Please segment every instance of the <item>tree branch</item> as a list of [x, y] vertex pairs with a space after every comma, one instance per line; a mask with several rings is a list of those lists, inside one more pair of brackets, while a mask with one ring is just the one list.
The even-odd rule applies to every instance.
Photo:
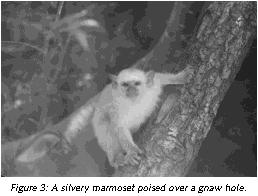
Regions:
[[57, 22], [59, 19], [61, 15], [62, 10], [64, 3], [64, 1], [60, 1], [58, 5], [58, 10], [55, 21]]
[[[41, 54], [46, 55], [46, 52], [42, 49], [37, 46], [24, 42], [14, 41], [1, 41], [2, 45], [2, 51], [4, 51], [9, 52], [13, 50], [17, 50], [20, 48], [17, 48], [17, 45], [20, 45], [32, 48], [36, 50], [41, 53]], [[13, 44], [13, 48], [10, 48], [10, 46], [12, 46]], [[16, 44], [16, 48], [15, 46]]]
[[184, 43], [188, 42], [187, 38], [182, 36], [182, 32], [186, 27], [184, 23], [184, 20], [187, 14], [191, 13], [190, 9], [193, 3], [194, 2], [174, 2], [174, 6], [169, 17], [167, 21], [167, 26], [164, 31], [158, 42], [151, 52], [150, 52], [144, 57], [135, 63], [134, 67], [143, 68], [141, 69], [147, 70], [151, 68], [157, 71], [157, 69], [164, 71], [164, 69], [180, 69], [178, 65], [179, 60], [185, 48]]
[[249, 48], [256, 34], [256, 2], [213, 2], [208, 8], [204, 16], [196, 34], [192, 37], [192, 43], [188, 49], [189, 58], [186, 64], [195, 68], [195, 76], [182, 90], [181, 96], [173, 111], [169, 113], [167, 118], [162, 122], [151, 127], [147, 127], [140, 141], [145, 151], [145, 156], [138, 167], [127, 166], [122, 168], [116, 172], [116, 176], [183, 176], [187, 174], [192, 162], [197, 155], [202, 142], [209, 132], [213, 119], [217, 112], [219, 105], [228, 89], [234, 79]]

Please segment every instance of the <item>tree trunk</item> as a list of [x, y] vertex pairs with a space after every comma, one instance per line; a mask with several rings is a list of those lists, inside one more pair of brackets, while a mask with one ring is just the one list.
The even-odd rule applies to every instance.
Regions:
[[[138, 167], [127, 166], [119, 169], [115, 175], [118, 176], [185, 176], [187, 173], [193, 161], [197, 155], [202, 142], [206, 137], [209, 131], [221, 101], [240, 68], [242, 62], [256, 34], [256, 2], [213, 2], [207, 8], [203, 14], [200, 22], [185, 53], [188, 58], [185, 60], [182, 56], [180, 62], [192, 67], [194, 71], [193, 77], [190, 80], [181, 90], [181, 98], [176, 100], [171, 94], [165, 102], [165, 111], [162, 109], [156, 120], [146, 127], [145, 131], [140, 136], [139, 146], [144, 149], [145, 155]], [[178, 16], [185, 8], [184, 3], [176, 2], [170, 18], [168, 21], [168, 26], [156, 47], [143, 59], [135, 64], [138, 66], [153, 66], [153, 64], [160, 65], [164, 63], [163, 57], [158, 55], [161, 48], [167, 48], [173, 41], [170, 36], [172, 30], [171, 25], [172, 22], [179, 21]], [[167, 108], [173, 108], [168, 112], [163, 113], [168, 110]]]

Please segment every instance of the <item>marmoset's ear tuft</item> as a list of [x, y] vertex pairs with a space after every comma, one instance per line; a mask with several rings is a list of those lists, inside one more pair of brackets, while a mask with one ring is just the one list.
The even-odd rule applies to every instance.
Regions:
[[117, 76], [112, 74], [109, 74], [109, 78], [110, 78], [112, 82], [112, 86], [113, 88], [117, 88], [118, 85], [117, 80]]
[[155, 72], [151, 70], [152, 71], [150, 71], [146, 73], [147, 79], [147, 85], [149, 86], [153, 85], [154, 80]]

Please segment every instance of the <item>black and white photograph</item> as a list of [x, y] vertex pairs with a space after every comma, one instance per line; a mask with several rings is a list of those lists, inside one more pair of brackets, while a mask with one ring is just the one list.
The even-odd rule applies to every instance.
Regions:
[[251, 1], [20, 1], [1, 1], [1, 178], [10, 177], [257, 177], [257, 1]]

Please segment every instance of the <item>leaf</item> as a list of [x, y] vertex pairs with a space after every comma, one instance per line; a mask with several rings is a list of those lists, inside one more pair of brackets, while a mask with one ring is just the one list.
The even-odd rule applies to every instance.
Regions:
[[87, 39], [87, 35], [86, 33], [82, 31], [77, 29], [78, 30], [73, 30], [72, 33], [75, 37], [79, 43], [83, 48], [84, 50], [89, 51], [90, 49], [89, 44]]

